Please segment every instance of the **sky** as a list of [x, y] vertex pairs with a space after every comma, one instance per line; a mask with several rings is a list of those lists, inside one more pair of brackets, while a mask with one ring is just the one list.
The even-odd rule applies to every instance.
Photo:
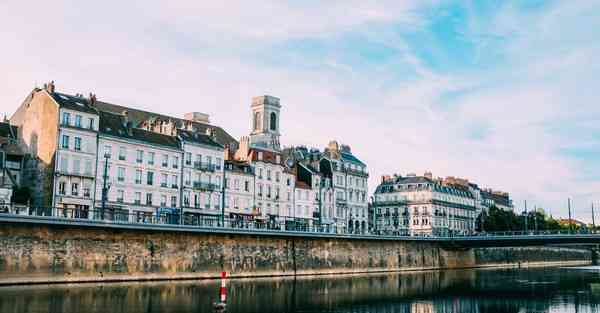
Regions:
[[54, 79], [58, 92], [96, 94], [99, 100], [175, 116], [194, 111], [209, 113], [211, 120], [237, 138], [250, 132], [250, 105], [252, 96], [267, 94], [281, 98], [281, 144], [324, 148], [331, 139], [351, 146], [352, 152], [369, 166], [371, 191], [380, 181], [382, 175], [433, 172], [434, 176], [462, 176], [482, 186], [510, 192], [518, 212], [526, 199], [529, 208], [542, 207], [555, 216], [567, 216], [567, 198], [572, 198], [575, 218], [591, 222], [591, 203], [600, 204], [600, 64], [595, 57], [600, 56], [600, 0], [541, 1], [537, 0], [510, 1], [360, 0], [328, 1], [227, 1], [30, 1], [0, 0], [0, 113], [10, 116], [32, 88]]

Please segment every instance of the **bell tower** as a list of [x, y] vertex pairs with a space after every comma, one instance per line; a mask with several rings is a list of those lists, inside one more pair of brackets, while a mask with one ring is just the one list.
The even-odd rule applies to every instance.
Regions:
[[252, 112], [252, 131], [250, 135], [250, 145], [252, 146], [266, 148], [277, 151], [280, 150], [280, 144], [279, 140], [280, 134], [279, 124], [281, 107], [280, 103], [280, 99], [269, 95], [253, 97], [251, 106]]

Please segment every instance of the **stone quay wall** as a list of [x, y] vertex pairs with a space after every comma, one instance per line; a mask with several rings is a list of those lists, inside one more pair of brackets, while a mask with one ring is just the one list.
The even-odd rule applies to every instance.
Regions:
[[0, 285], [19, 284], [184, 279], [199, 279], [218, 278], [221, 271], [226, 271], [231, 278], [252, 277], [364, 273], [507, 266], [564, 265], [583, 265], [592, 263], [591, 252], [580, 249], [549, 247], [452, 249], [432, 242], [335, 238], [312, 238], [269, 235], [222, 234], [174, 231], [164, 231], [2, 222], [0, 226]]

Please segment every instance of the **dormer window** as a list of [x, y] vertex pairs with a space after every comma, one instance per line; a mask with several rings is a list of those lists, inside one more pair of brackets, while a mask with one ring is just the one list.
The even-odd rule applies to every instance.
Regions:
[[258, 154], [258, 160], [263, 160], [263, 152], [259, 151]]

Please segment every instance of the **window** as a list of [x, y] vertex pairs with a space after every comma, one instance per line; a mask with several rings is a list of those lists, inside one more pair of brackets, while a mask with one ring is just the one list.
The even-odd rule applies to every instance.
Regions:
[[154, 173], [150, 171], [147, 174], [147, 185], [153, 185], [153, 181]]
[[146, 196], [146, 204], [149, 206], [151, 206], [153, 201], [153, 197], [152, 193], [147, 193]]
[[141, 192], [135, 192], [134, 197], [134, 203], [139, 205], [140, 203], [141, 205]]
[[260, 180], [261, 179], [263, 178], [263, 169], [261, 168], [257, 169], [259, 170], [259, 176], [258, 174]]
[[161, 201], [160, 205], [163, 207], [166, 207], [167, 203], [167, 196], [165, 195], [161, 195]]
[[76, 159], [73, 160], [73, 173], [78, 174], [79, 174], [81, 169], [80, 170], [81, 164], [81, 160], [76, 158]]
[[71, 187], [72, 195], [74, 196], [78, 196], [78, 191], [79, 187], [78, 183], [72, 183], [72, 189]]
[[172, 175], [172, 180], [171, 187], [174, 188], [178, 188], [178, 176], [176, 175]]
[[117, 193], [117, 202], [122, 203], [124, 202], [124, 191], [122, 190], [118, 190]]
[[91, 190], [89, 186], [85, 186], [83, 190], [83, 196], [86, 198], [90, 198], [91, 194], [90, 195], [90, 190]]
[[271, 180], [271, 170], [269, 169], [267, 169], [267, 180]]
[[168, 164], [169, 156], [165, 154], [163, 154], [162, 159], [162, 167], [168, 167]]
[[287, 186], [291, 186], [291, 179], [289, 178], [287, 178]]
[[70, 123], [70, 113], [66, 112], [64, 112], [62, 118], [62, 124], [65, 125], [69, 125]]
[[142, 170], [136, 170], [135, 179], [135, 184], [141, 184], [142, 180]]
[[206, 156], [206, 162], [209, 168], [211, 167], [212, 161], [212, 157], [210, 156]]
[[120, 182], [124, 182], [125, 180], [125, 168], [123, 167], [119, 167], [118, 170], [118, 181]]
[[216, 163], [216, 170], [221, 170], [221, 167], [222, 159], [217, 157], [215, 161]]
[[154, 165], [155, 153], [153, 152], [149, 152], [148, 155], [148, 164], [150, 165]]
[[168, 187], [168, 175], [163, 173], [162, 175], [161, 173], [161, 187]]
[[173, 162], [172, 167], [175, 169], [179, 168], [178, 167], [179, 158], [176, 156], [173, 157]]
[[187, 186], [191, 185], [191, 174], [188, 170], [188, 172], [185, 172], [184, 180], [184, 184]]
[[275, 177], [276, 182], [280, 182], [280, 172], [277, 171]]
[[171, 207], [177, 207], [177, 197], [175, 196], [171, 196]]
[[136, 153], [136, 163], [140, 163], [139, 164], [143, 163], [143, 157], [144, 153], [143, 150], [137, 150]]
[[245, 181], [244, 184], [244, 191], [249, 192], [249, 181]]
[[82, 124], [81, 121], [82, 123], [82, 116], [80, 115], [75, 115], [75, 127], [77, 127], [81, 128]]
[[63, 135], [62, 138], [62, 148], [67, 149], [69, 148], [69, 136], [67, 135]]
[[61, 195], [65, 195], [66, 193], [66, 183], [64, 182], [60, 182], [58, 187], [59, 191], [60, 196]]
[[85, 174], [88, 175], [92, 175], [92, 161], [90, 160], [86, 160], [85, 163]]
[[94, 130], [95, 128], [95, 122], [94, 118], [89, 118], [89, 122], [88, 123], [89, 129]]
[[74, 137], [74, 149], [77, 151], [81, 151], [81, 138], [79, 137]]
[[187, 165], [191, 165], [192, 158], [192, 154], [190, 152], [186, 152], [185, 157], [185, 164]]
[[276, 131], [277, 129], [277, 118], [276, 113], [272, 112], [271, 111], [270, 118], [270, 130], [272, 131]]
[[267, 185], [267, 198], [271, 198], [271, 186], [269, 185]]
[[126, 148], [122, 146], [120, 147], [119, 148], [119, 154], [118, 159], [124, 161], [126, 160]]

